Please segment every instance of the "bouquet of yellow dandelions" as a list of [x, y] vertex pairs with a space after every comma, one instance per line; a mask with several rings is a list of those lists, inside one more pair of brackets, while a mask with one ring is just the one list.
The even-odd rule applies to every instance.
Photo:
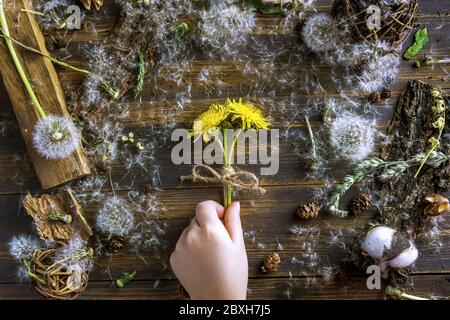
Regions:
[[225, 208], [231, 204], [233, 195], [233, 190], [237, 191], [244, 190], [253, 191], [263, 194], [265, 190], [261, 188], [257, 177], [251, 172], [235, 170], [232, 165], [234, 161], [234, 152], [239, 135], [243, 132], [249, 130], [267, 130], [269, 126], [269, 122], [259, 108], [252, 104], [241, 100], [232, 100], [228, 99], [224, 104], [213, 104], [195, 120], [192, 128], [191, 135], [195, 140], [202, 138], [204, 143], [208, 143], [213, 141], [217, 143], [223, 153], [223, 167], [220, 173], [205, 164], [195, 165], [192, 170], [192, 174], [188, 176], [182, 176], [180, 180], [190, 180], [194, 182], [199, 181], [209, 183], [218, 182], [224, 184], [224, 204]]

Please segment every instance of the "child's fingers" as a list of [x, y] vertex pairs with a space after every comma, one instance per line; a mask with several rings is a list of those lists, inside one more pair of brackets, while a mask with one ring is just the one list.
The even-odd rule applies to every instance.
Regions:
[[196, 210], [196, 217], [198, 224], [202, 227], [208, 224], [212, 224], [221, 223], [221, 219], [223, 219], [225, 210], [223, 206], [214, 201], [209, 200], [207, 201], [201, 202], [197, 205]]
[[242, 226], [240, 216], [240, 203], [235, 200], [227, 209], [225, 214], [224, 223], [227, 230], [233, 242], [238, 243], [244, 243]]

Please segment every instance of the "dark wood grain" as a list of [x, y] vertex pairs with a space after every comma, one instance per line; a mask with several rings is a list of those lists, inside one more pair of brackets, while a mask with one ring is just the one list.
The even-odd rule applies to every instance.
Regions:
[[[260, 279], [249, 278], [248, 299], [268, 300], [289, 298], [307, 300], [328, 299], [326, 300], [386, 299], [382, 290], [367, 290], [365, 277], [351, 277], [344, 282], [320, 283], [319, 279], [299, 277], [292, 278], [279, 277], [275, 278]], [[94, 300], [113, 299], [132, 299], [137, 300], [170, 299], [180, 300], [184, 299], [179, 292], [179, 283], [175, 280], [148, 280], [144, 281], [134, 281], [121, 289], [116, 288], [111, 281], [91, 281], [86, 291], [79, 299]], [[411, 276], [415, 288], [407, 293], [430, 299], [442, 299], [450, 294], [449, 277], [442, 275]], [[28, 284], [0, 284], [0, 291], [11, 293], [4, 299], [41, 299]]]
[[[305, 169], [306, 164], [296, 142], [280, 140], [280, 169], [276, 176], [263, 177], [263, 184], [267, 189], [266, 196], [240, 195], [244, 229], [249, 236], [246, 240], [250, 269], [249, 298], [260, 299], [287, 299], [287, 289], [292, 288], [292, 299], [385, 299], [383, 291], [367, 290], [364, 270], [352, 270], [351, 277], [324, 284], [320, 270], [292, 263], [292, 258], [301, 256], [304, 252], [302, 246], [289, 231], [289, 227], [298, 224], [304, 227], [316, 227], [319, 231], [313, 247], [323, 265], [334, 264], [345, 266], [344, 260], [348, 257], [347, 251], [341, 247], [342, 242], [351, 243], [353, 229], [366, 226], [375, 213], [369, 212], [358, 218], [352, 217], [340, 219], [321, 213], [317, 219], [309, 222], [301, 222], [295, 218], [295, 211], [300, 203], [311, 199], [315, 188], [324, 186], [324, 181], [309, 178]], [[111, 257], [98, 257], [90, 278], [89, 288], [79, 299], [180, 299], [178, 283], [168, 266], [168, 258], [180, 232], [188, 223], [198, 202], [207, 199], [221, 201], [222, 192], [221, 187], [180, 183], [179, 176], [190, 172], [190, 165], [174, 166], [170, 159], [171, 143], [158, 150], [157, 157], [161, 179], [161, 190], [157, 195], [165, 210], [157, 216], [166, 226], [166, 233], [162, 238], [166, 246], [160, 249], [158, 254], [150, 250], [138, 256], [127, 248]], [[19, 283], [16, 273], [17, 264], [7, 252], [9, 238], [20, 233], [34, 233], [31, 221], [20, 206], [21, 198], [26, 191], [39, 192], [40, 188], [4, 88], [0, 84], [0, 115], [7, 129], [0, 137], [0, 299], [39, 299], [38, 295], [26, 284]], [[199, 58], [185, 75], [192, 86], [192, 103], [174, 115], [177, 127], [188, 127], [196, 116], [212, 103], [247, 94], [252, 84], [238, 72], [239, 64], [230, 60], [218, 61]], [[440, 237], [440, 246], [419, 242], [420, 257], [411, 271], [416, 294], [426, 296], [431, 294], [449, 297], [450, 238], [448, 234]], [[121, 121], [127, 130], [144, 136], [150, 126], [158, 127], [166, 122], [164, 115], [172, 110], [179, 88], [170, 83], [157, 83], [161, 88], [167, 91], [167, 100], [163, 101], [151, 90], [158, 79], [147, 79], [141, 101], [127, 96], [130, 115]], [[397, 81], [391, 86], [392, 96], [387, 102], [376, 104], [377, 125], [383, 132], [387, 127], [395, 106], [409, 79], [420, 79], [448, 91], [450, 87], [446, 70], [440, 67], [416, 69], [409, 61], [402, 61]], [[448, 6], [444, 0], [421, 1], [418, 22], [429, 29], [430, 43], [420, 52], [440, 58], [448, 57], [450, 49]], [[113, 2], [108, 2], [97, 17], [95, 34], [87, 30], [71, 31], [61, 36], [67, 46], [67, 50], [52, 49], [52, 53], [62, 58], [70, 51], [69, 63], [84, 66], [83, 46], [106, 39], [118, 16], [118, 6]], [[288, 118], [290, 130], [306, 133], [302, 115], [292, 118], [310, 99], [322, 100], [328, 97], [338, 97], [326, 66], [319, 66], [318, 74], [326, 90], [323, 94], [309, 95], [299, 86], [295, 90], [296, 107], [286, 106], [282, 113], [265, 105], [261, 106], [271, 118], [274, 128], [287, 129]], [[149, 175], [145, 173], [132, 179], [120, 162], [114, 162], [112, 175], [119, 196], [148, 183]], [[294, 43], [296, 36], [292, 33], [274, 34], [279, 17], [259, 15], [257, 22], [259, 29], [254, 35], [261, 41], [270, 41], [275, 38], [286, 43]], [[229, 86], [223, 95], [206, 95], [204, 85], [196, 79], [203, 66], [214, 69]], [[278, 250], [279, 243], [283, 248], [279, 251], [282, 261], [280, 272], [262, 275], [258, 269], [267, 252]], [[64, 90], [70, 92], [82, 83], [83, 77], [76, 73], [56, 68]], [[131, 265], [137, 272], [136, 280], [123, 289], [114, 288], [110, 280], [129, 270]], [[350, 168], [349, 164], [337, 159], [330, 159], [329, 172], [333, 179], [341, 179]], [[87, 219], [93, 224], [98, 208], [95, 204], [85, 207]], [[314, 6], [320, 11], [328, 12], [331, 0], [317, 0]], [[291, 94], [292, 88], [279, 88], [275, 99], [281, 101]], [[342, 230], [344, 235], [337, 243], [330, 240], [332, 230]], [[343, 200], [342, 207], [360, 189], [356, 185]], [[313, 129], [319, 130], [320, 123], [317, 118], [311, 118]], [[268, 91], [255, 94], [255, 100], [269, 96]], [[368, 99], [359, 93], [348, 93], [356, 99]], [[52, 46], [52, 35], [46, 34], [47, 45]], [[318, 58], [312, 57], [310, 63], [319, 65]], [[111, 194], [110, 186], [104, 186], [105, 194]], [[257, 173], [260, 168], [243, 166]], [[444, 217], [444, 225], [450, 224], [450, 217]]]

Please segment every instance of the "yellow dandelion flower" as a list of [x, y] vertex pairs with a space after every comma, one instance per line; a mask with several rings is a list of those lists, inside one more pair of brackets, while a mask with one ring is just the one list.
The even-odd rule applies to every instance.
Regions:
[[214, 104], [209, 107], [210, 108], [195, 119], [192, 130], [191, 135], [198, 136], [202, 136], [204, 141], [206, 142], [210, 141], [211, 137], [215, 135], [220, 129], [221, 123], [229, 116], [229, 112], [225, 106], [221, 104]]
[[252, 129], [268, 129], [269, 121], [265, 118], [263, 113], [259, 108], [252, 104], [247, 102], [243, 102], [241, 98], [239, 101], [233, 100], [227, 100], [226, 104], [227, 108], [232, 115], [231, 119], [233, 123], [239, 120], [242, 130]]

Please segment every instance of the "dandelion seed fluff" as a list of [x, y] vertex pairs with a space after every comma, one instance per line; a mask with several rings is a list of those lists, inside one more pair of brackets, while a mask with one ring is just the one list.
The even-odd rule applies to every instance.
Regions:
[[200, 15], [200, 38], [201, 44], [212, 49], [225, 54], [233, 54], [236, 47], [244, 43], [247, 35], [255, 27], [255, 13], [250, 10], [243, 10], [236, 5], [234, 0], [222, 0], [213, 2], [208, 10], [203, 11]]
[[39, 120], [35, 126], [33, 134], [33, 145], [39, 154], [47, 159], [63, 159], [67, 157], [76, 149], [80, 142], [80, 135], [78, 130], [72, 122], [61, 116], [50, 115], [40, 120]]
[[327, 14], [322, 13], [312, 16], [306, 20], [304, 25], [302, 29], [302, 37], [304, 42], [309, 49], [316, 53], [322, 53], [328, 51], [335, 50], [339, 45], [337, 41], [338, 40], [336, 27], [334, 27], [335, 23], [332, 17]]
[[41, 247], [39, 242], [36, 238], [26, 235], [18, 235], [20, 236], [15, 236], [10, 240], [9, 245], [9, 250], [11, 255], [16, 259], [20, 261], [27, 259], [31, 259], [37, 249]]
[[63, 265], [68, 271], [83, 270], [87, 270], [91, 268], [91, 259], [86, 254], [88, 248], [86, 240], [82, 238], [78, 235], [77, 235], [69, 241], [62, 249], [58, 251], [54, 258], [54, 262]]
[[97, 216], [96, 227], [101, 231], [108, 235], [108, 238], [119, 236], [123, 237], [129, 235], [129, 234], [135, 226], [135, 220], [134, 216], [126, 202], [121, 197], [113, 196], [106, 201], [103, 207], [99, 212]]
[[357, 87], [361, 90], [367, 93], [370, 93], [378, 91], [391, 84], [395, 79], [397, 75], [400, 61], [398, 57], [391, 53], [379, 57], [375, 59], [371, 59], [363, 66], [363, 70], [357, 77]]
[[373, 122], [363, 118], [355, 114], [348, 112], [344, 112], [344, 113], [336, 117], [331, 124], [330, 129], [330, 143], [335, 153], [341, 157], [356, 162], [363, 160], [372, 152], [374, 144], [375, 133], [376, 131]]

